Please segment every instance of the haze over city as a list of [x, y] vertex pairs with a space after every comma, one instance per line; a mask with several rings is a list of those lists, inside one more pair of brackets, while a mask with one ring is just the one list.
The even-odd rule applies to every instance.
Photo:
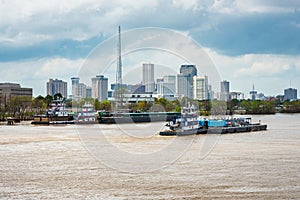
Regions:
[[[34, 1], [29, 2], [2, 1], [0, 8], [0, 41], [0, 71], [1, 75], [0, 82], [15, 82], [33, 88], [34, 95], [46, 95], [46, 83], [49, 78], [58, 78], [70, 82], [70, 77], [77, 76], [85, 59], [96, 46], [117, 34], [117, 28], [120, 24], [124, 32], [137, 28], [152, 27], [166, 28], [177, 31], [189, 37], [203, 47], [214, 63], [222, 78], [230, 81], [231, 91], [241, 91], [247, 94], [255, 83], [255, 89], [267, 95], [283, 94], [284, 89], [290, 87], [299, 89], [300, 85], [299, 77], [300, 73], [300, 21], [300, 1], [288, 1], [254, 0], [246, 2], [241, 0], [223, 1], [118, 1], [98, 1], [90, 0], [85, 2], [75, 1], [54, 1], [48, 2]], [[131, 58], [124, 56], [124, 68], [129, 67], [135, 68], [141, 66], [141, 62], [151, 62], [160, 65], [166, 57], [145, 57], [140, 61], [131, 62]], [[175, 66], [173, 71], [178, 72], [181, 63]], [[114, 79], [115, 73], [105, 75]], [[141, 78], [138, 78], [132, 82], [139, 82]]]

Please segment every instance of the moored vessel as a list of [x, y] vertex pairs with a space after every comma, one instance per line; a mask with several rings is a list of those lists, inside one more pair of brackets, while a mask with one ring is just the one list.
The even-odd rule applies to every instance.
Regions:
[[82, 106], [82, 110], [75, 115], [74, 118], [74, 123], [77, 124], [90, 124], [97, 123], [97, 117], [98, 113], [95, 110], [93, 105], [88, 103], [87, 103]]
[[98, 122], [101, 124], [108, 124], [129, 123], [139, 123], [148, 122], [171, 121], [175, 118], [180, 117], [181, 113], [179, 112], [116, 112], [114, 113], [102, 111], [100, 112], [99, 113]]
[[70, 115], [65, 108], [65, 99], [59, 100], [61, 99], [57, 100], [53, 100], [51, 104], [50, 103], [50, 108], [48, 109], [44, 115], [36, 115], [34, 116], [34, 120], [30, 123], [33, 124], [39, 125], [45, 124], [43, 125], [58, 124], [74, 124], [73, 115]]

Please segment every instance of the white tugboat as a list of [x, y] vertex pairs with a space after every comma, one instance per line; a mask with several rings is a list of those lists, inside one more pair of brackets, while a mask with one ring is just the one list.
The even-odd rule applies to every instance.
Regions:
[[44, 115], [38, 115], [34, 116], [34, 120], [30, 123], [33, 124], [47, 124], [45, 125], [54, 124], [74, 124], [73, 117], [73, 115], [69, 115], [67, 111], [65, 109], [65, 99], [61, 99], [63, 100], [53, 100], [50, 106], [50, 110], [49, 108]]
[[97, 118], [98, 113], [94, 110], [94, 106], [91, 104], [87, 104], [89, 103], [85, 104], [84, 104], [82, 108], [82, 111], [77, 114], [77, 116], [75, 116], [75, 123], [78, 124], [89, 124], [98, 123]]
[[179, 136], [186, 135], [190, 135], [207, 132], [207, 129], [201, 129], [199, 125], [198, 119], [197, 108], [193, 105], [188, 104], [188, 107], [182, 107], [181, 112], [181, 117], [174, 120], [166, 125], [167, 126], [169, 127], [169, 130], [163, 131], [162, 130], [159, 134], [163, 136], [170, 136], [175, 135]]

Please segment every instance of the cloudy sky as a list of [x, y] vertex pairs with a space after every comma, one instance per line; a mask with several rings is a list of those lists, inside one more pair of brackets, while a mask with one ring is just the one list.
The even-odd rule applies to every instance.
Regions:
[[[137, 1], [129, 0], [87, 0], [83, 1], [69, 0], [60, 1], [56, 0], [48, 1], [32, 0], [28, 1], [8, 0], [0, 0], [0, 82], [17, 82], [26, 87], [33, 87], [35, 95], [45, 95], [46, 82], [50, 78], [58, 78], [70, 82], [70, 77], [77, 76], [85, 60], [96, 47], [108, 39], [116, 35], [119, 24], [124, 32], [139, 28], [150, 27], [155, 27], [174, 30], [190, 38], [202, 47], [214, 63], [222, 78], [230, 81], [231, 91], [241, 91], [247, 94], [255, 83], [255, 89], [268, 95], [283, 94], [283, 89], [291, 86], [300, 90], [300, 0], [294, 0], [200, 0], [141, 0]], [[159, 60], [149, 58], [146, 62], [159, 63]], [[174, 71], [178, 70], [180, 66], [175, 66]]]

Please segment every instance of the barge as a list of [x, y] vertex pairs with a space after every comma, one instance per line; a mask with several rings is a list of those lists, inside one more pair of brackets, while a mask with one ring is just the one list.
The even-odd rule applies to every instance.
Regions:
[[135, 113], [131, 112], [121, 113], [101, 112], [99, 112], [98, 122], [101, 124], [108, 124], [129, 123], [133, 123], [154, 122], [164, 121], [168, 122], [171, 121], [181, 116], [181, 112], [147, 112]]
[[[197, 128], [197, 132], [193, 134], [220, 134], [237, 133], [248, 132], [259, 131], [263, 131], [267, 130], [267, 125], [265, 124], [257, 123], [253, 123], [251, 122], [251, 118], [236, 118], [232, 119], [222, 120], [211, 119], [213, 120], [203, 119], [198, 120], [199, 123]], [[169, 130], [163, 131], [160, 132], [159, 135], [164, 136], [175, 136], [188, 135], [186, 134], [181, 134], [182, 128], [180, 124], [181, 124], [182, 119], [178, 118], [175, 123], [178, 125], [174, 126], [174, 122], [166, 124], [167, 127], [169, 127]]]

